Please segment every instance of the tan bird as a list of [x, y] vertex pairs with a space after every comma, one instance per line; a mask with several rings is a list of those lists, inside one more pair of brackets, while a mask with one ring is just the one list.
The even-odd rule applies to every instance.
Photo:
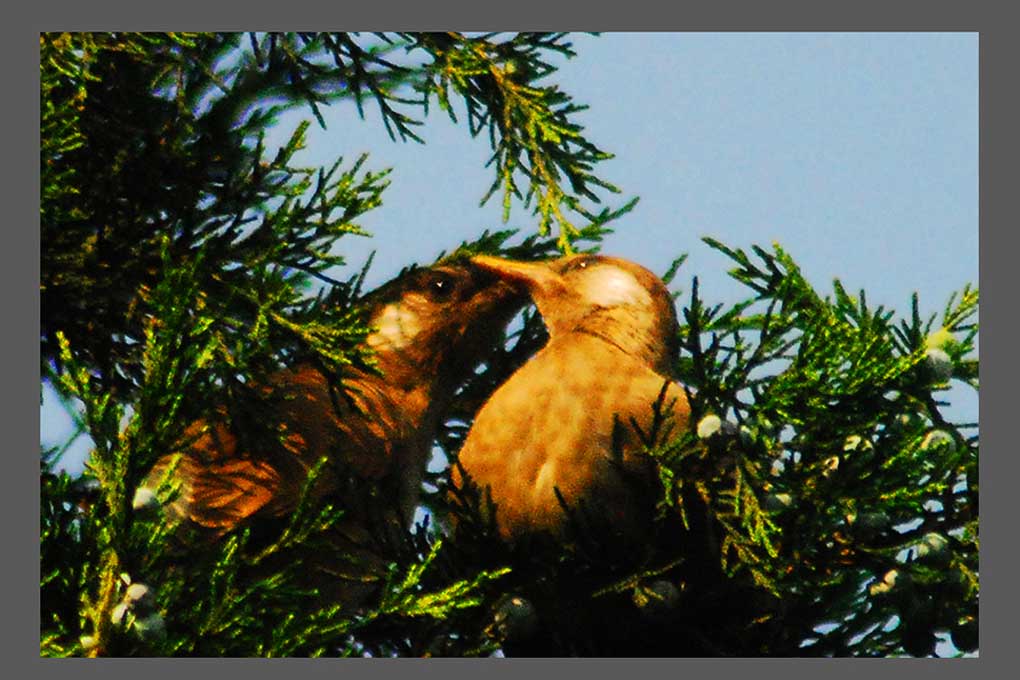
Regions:
[[[166, 508], [171, 516], [212, 539], [263, 518], [284, 518], [294, 511], [313, 466], [324, 456], [330, 459], [311, 489], [312, 497], [325, 498], [345, 509], [338, 537], [366, 562], [385, 563], [372, 547], [384, 531], [406, 531], [410, 525], [436, 432], [455, 392], [494, 345], [506, 323], [528, 298], [477, 265], [462, 262], [412, 270], [367, 295], [362, 301], [372, 330], [367, 339], [382, 375], [349, 366], [339, 377], [339, 386], [309, 363], [273, 374], [253, 406], [230, 409], [246, 415], [227, 421], [225, 408], [213, 422], [198, 421], [188, 429], [194, 441], [185, 450], [158, 460], [143, 485], [154, 490], [172, 470], [171, 484], [179, 487], [178, 497]], [[261, 437], [253, 438], [237, 430], [257, 418]], [[351, 574], [350, 566], [336, 565], [337, 574]], [[363, 573], [350, 578], [365, 581]], [[348, 590], [342, 595], [357, 600]]]
[[[654, 427], [656, 409], [671, 422], [674, 435], [686, 427], [690, 411], [684, 390], [673, 378], [673, 364], [678, 353], [677, 320], [672, 299], [662, 281], [646, 269], [628, 260], [594, 255], [577, 255], [546, 262], [521, 262], [478, 256], [472, 261], [529, 292], [551, 336], [547, 344], [493, 393], [476, 417], [451, 474], [454, 486], [464, 487], [464, 473], [477, 488], [490, 494], [500, 535], [511, 541], [544, 531], [561, 538], [567, 536], [576, 516], [587, 522], [587, 528], [635, 538], [649, 524], [656, 499], [657, 475], [654, 462], [643, 451], [642, 438], [663, 427]], [[557, 491], [571, 512], [565, 512]]]

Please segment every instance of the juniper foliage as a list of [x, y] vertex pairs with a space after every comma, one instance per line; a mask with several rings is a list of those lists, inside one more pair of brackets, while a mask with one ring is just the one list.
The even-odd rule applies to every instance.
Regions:
[[[267, 157], [263, 133], [287, 108], [304, 107], [323, 126], [322, 108], [340, 100], [376, 106], [394, 141], [420, 141], [423, 118], [434, 104], [491, 146], [492, 183], [478, 189], [482, 202], [501, 193], [505, 217], [518, 204], [535, 216], [534, 234], [488, 231], [455, 249], [456, 254], [487, 253], [527, 259], [596, 248], [609, 223], [630, 211], [635, 201], [600, 207], [618, 189], [594, 172], [609, 155], [587, 140], [574, 115], [583, 108], [551, 83], [556, 58], [575, 56], [565, 34], [41, 34], [42, 379], [53, 386], [94, 446], [83, 475], [58, 471], [66, 445], [41, 452], [41, 655], [353, 656], [637, 655], [928, 655], [945, 634], [964, 653], [977, 647], [978, 537], [977, 423], [949, 423], [943, 413], [951, 380], [978, 388], [976, 291], [965, 287], [939, 318], [921, 319], [917, 296], [903, 320], [836, 285], [830, 298], [817, 294], [781, 247], [747, 253], [708, 239], [750, 293], [733, 306], [707, 304], [695, 277], [682, 305], [680, 370], [695, 416], [686, 430], [663, 421], [643, 437], [659, 465], [662, 491], [654, 541], [633, 554], [614, 553], [577, 525], [576, 540], [561, 545], [537, 537], [527, 545], [505, 546], [483, 519], [484, 494], [450, 499], [446, 471], [428, 474], [426, 502], [436, 515], [457, 514], [455, 534], [426, 520], [411, 532], [391, 565], [381, 601], [357, 616], [345, 615], [301, 580], [301, 551], [329, 551], [326, 534], [342, 513], [308, 499], [270, 536], [246, 528], [201, 551], [183, 546], [156, 509], [135, 494], [154, 460], [187, 444], [187, 426], [223, 404], [251, 398], [249, 386], [280, 366], [309, 359], [326, 368], [373, 364], [358, 303], [367, 267], [342, 276], [344, 239], [366, 236], [359, 219], [381, 203], [388, 176], [361, 157], [314, 169], [296, 164], [309, 124], [300, 125], [283, 148]], [[529, 309], [500, 343], [492, 360], [463, 386], [435, 445], [453, 463], [474, 414], [492, 391], [546, 341], [540, 317]], [[682, 258], [663, 278], [673, 280]]]

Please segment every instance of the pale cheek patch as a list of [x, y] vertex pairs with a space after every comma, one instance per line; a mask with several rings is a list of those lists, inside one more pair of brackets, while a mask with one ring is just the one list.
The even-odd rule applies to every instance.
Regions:
[[624, 305], [649, 306], [652, 302], [650, 295], [642, 284], [630, 273], [617, 268], [603, 267], [593, 271], [583, 278], [580, 288], [580, 292], [586, 301], [593, 304], [605, 307]]
[[391, 304], [386, 306], [374, 321], [378, 328], [378, 332], [369, 336], [369, 345], [385, 345], [398, 349], [405, 347], [412, 342], [421, 329], [418, 315], [399, 304]]

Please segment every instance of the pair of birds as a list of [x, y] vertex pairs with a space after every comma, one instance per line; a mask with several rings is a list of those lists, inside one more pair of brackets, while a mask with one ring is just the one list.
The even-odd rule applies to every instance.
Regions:
[[[353, 369], [341, 376], [342, 389], [310, 364], [278, 372], [263, 389], [281, 437], [249, 451], [225, 423], [199, 422], [193, 425], [194, 441], [186, 449], [160, 460], [146, 479], [149, 487], [171, 475], [180, 493], [168, 507], [170, 514], [215, 536], [263, 518], [279, 518], [294, 511], [310, 469], [324, 456], [329, 461], [311, 489], [312, 497], [329, 497], [345, 507], [339, 533], [370, 572], [386, 561], [367, 547], [379, 529], [408, 530], [435, 435], [459, 386], [486, 357], [508, 320], [532, 299], [549, 331], [549, 342], [492, 394], [478, 413], [451, 473], [455, 487], [477, 485], [491, 501], [500, 535], [509, 542], [542, 532], [566, 538], [572, 508], [578, 508], [602, 530], [625, 534], [640, 530], [657, 477], [654, 463], [644, 452], [645, 439], [664, 417], [683, 428], [690, 412], [684, 391], [674, 380], [677, 321], [672, 299], [661, 280], [645, 268], [627, 260], [596, 255], [576, 255], [543, 262], [524, 262], [484, 256], [409, 272], [364, 298], [372, 333], [367, 337], [383, 374]], [[342, 497], [368, 480], [380, 491], [373, 498]], [[341, 595], [356, 605], [371, 589], [348, 586]], [[368, 581], [364, 572], [351, 577], [352, 582]]]

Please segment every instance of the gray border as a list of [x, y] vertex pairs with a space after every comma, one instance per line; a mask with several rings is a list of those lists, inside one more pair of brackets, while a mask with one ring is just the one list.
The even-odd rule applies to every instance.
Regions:
[[[1016, 136], [1006, 136], [1020, 117], [1012, 101], [1002, 101], [1018, 60], [1005, 27], [1007, 15], [992, 4], [924, 1], [829, 3], [810, 2], [719, 2], [695, 6], [629, 0], [625, 5], [586, 3], [581, 14], [568, 5], [522, 0], [512, 3], [414, 3], [407, 7], [310, 2], [307, 7], [245, 3], [243, 12], [234, 5], [178, 1], [161, 5], [123, 2], [96, 4], [61, 0], [7, 9], [8, 38], [1, 42], [11, 101], [30, 103], [14, 107], [7, 130], [38, 130], [38, 30], [80, 30], [196, 28], [223, 30], [255, 28], [387, 28], [442, 29], [452, 25], [466, 29], [506, 28], [535, 30], [569, 27], [591, 30], [829, 30], [980, 31], [982, 215], [984, 224], [1013, 224], [1005, 217], [1005, 191], [1015, 183]], [[162, 660], [44, 661], [38, 659], [38, 541], [38, 491], [34, 458], [18, 452], [35, 449], [39, 410], [34, 400], [19, 398], [6, 414], [19, 425], [9, 459], [16, 462], [2, 497], [4, 516], [20, 520], [7, 523], [7, 535], [16, 548], [6, 555], [4, 656], [27, 675], [61, 673], [137, 676], [139, 672], [179, 677], [182, 670], [274, 677], [293, 668], [316, 674], [351, 672], [368, 676], [411, 673], [475, 676], [478, 662], [446, 660], [379, 662], [344, 662], [233, 660]], [[905, 671], [952, 674], [996, 671], [1014, 626], [1006, 604], [1015, 602], [1015, 580], [1001, 577], [995, 565], [1016, 564], [1002, 547], [1008, 530], [1001, 519], [1016, 513], [1005, 507], [1004, 479], [1015, 478], [1016, 456], [1004, 455], [993, 458], [994, 475], [985, 475], [982, 590], [995, 594], [983, 607], [981, 658], [958, 662], [898, 661], [706, 660], [514, 660], [488, 663], [484, 672], [498, 676], [542, 670], [612, 676], [626, 671], [682, 673], [694, 670], [786, 676], [819, 672], [851, 675], [867, 662], [869, 673], [901, 675]], [[19, 168], [13, 180], [24, 185], [6, 195], [30, 197], [15, 203], [9, 225], [31, 225], [30, 229], [9, 228], [16, 247], [5, 249], [5, 271], [17, 272], [5, 278], [6, 308], [14, 307], [14, 329], [38, 326], [38, 175], [29, 169], [37, 167], [38, 136], [13, 134], [8, 166]], [[33, 357], [31, 361], [11, 361], [13, 379], [5, 381], [19, 397], [36, 393], [38, 346], [29, 333], [7, 333], [14, 345], [4, 355]], [[1013, 250], [999, 240], [1005, 229], [985, 229], [981, 233], [994, 244], [981, 249], [982, 281], [1005, 269]], [[1005, 392], [1013, 373], [991, 372], [985, 388], [993, 393], [985, 438], [1005, 443], [1002, 428], [997, 427], [995, 395]], [[997, 357], [998, 339], [1015, 339], [1016, 333], [997, 331], [1000, 317], [985, 312], [993, 333], [983, 333], [984, 357]], [[1001, 300], [990, 288], [993, 313]], [[1016, 308], [1003, 301], [1003, 316]]]

